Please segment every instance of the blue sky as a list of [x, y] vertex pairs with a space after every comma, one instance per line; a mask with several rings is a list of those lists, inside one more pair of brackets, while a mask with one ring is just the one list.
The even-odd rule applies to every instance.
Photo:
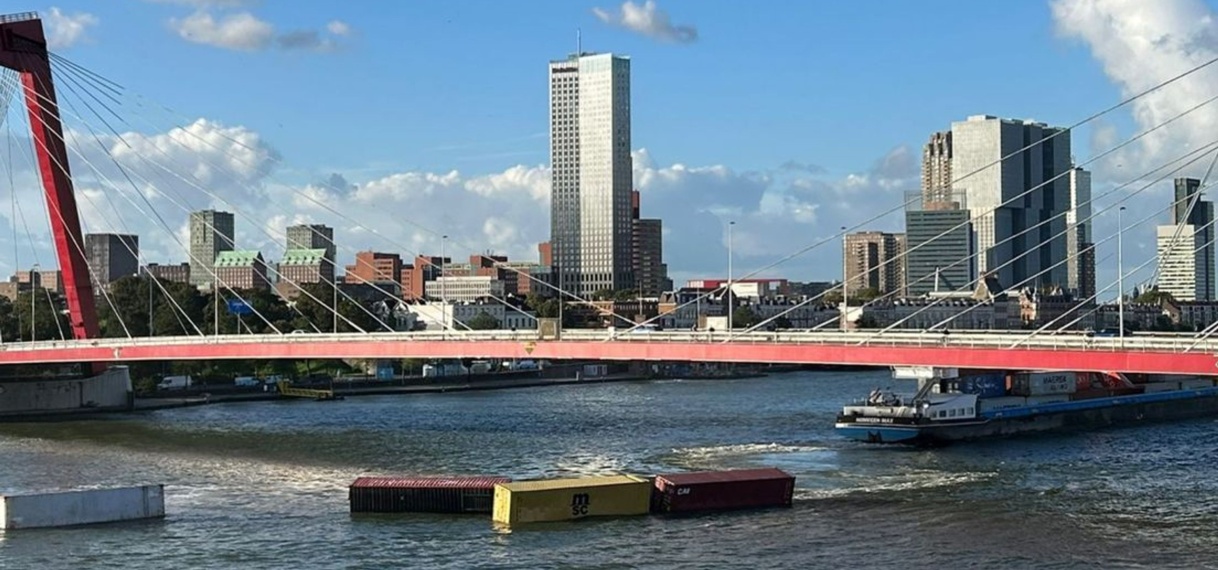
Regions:
[[[916, 190], [919, 149], [929, 134], [969, 115], [983, 113], [1066, 125], [1107, 107], [1144, 81], [1214, 49], [1212, 6], [1199, 0], [1052, 0], [804, 2], [735, 3], [724, 0], [387, 2], [212, 0], [65, 0], [37, 6], [57, 35], [56, 52], [126, 87], [120, 114], [133, 116], [128, 127], [155, 148], [169, 129], [194, 123], [200, 134], [222, 129], [281, 161], [206, 182], [249, 213], [237, 236], [274, 258], [275, 232], [291, 221], [322, 221], [339, 227], [340, 248], [435, 252], [438, 232], [451, 234], [459, 251], [497, 250], [525, 259], [548, 233], [547, 114], [546, 62], [573, 52], [579, 28], [585, 49], [632, 56], [633, 144], [645, 215], [665, 218], [667, 262], [677, 279], [723, 273], [726, 220], [735, 220], [737, 265], [750, 272], [899, 203], [902, 191]], [[1118, 141], [1172, 108], [1166, 97], [1107, 117], [1072, 134], [1079, 161], [1094, 155], [1096, 144]], [[1198, 121], [1119, 157], [1124, 172], [1158, 164], [1198, 141]], [[838, 278], [841, 247], [829, 243], [765, 273], [809, 280]], [[86, 211], [90, 230], [141, 227], [150, 261], [181, 261], [167, 230]], [[1119, 178], [1114, 161], [1097, 165], [1096, 199]], [[1207, 42], [1176, 50], [1150, 40], [1196, 36]], [[1130, 248], [1144, 247], [1153, 234], [1153, 221], [1131, 231]], [[118, 191], [85, 176], [79, 184], [107, 201]], [[184, 187], [182, 194], [191, 207], [226, 204]], [[383, 234], [385, 239], [309, 200], [324, 201]], [[896, 214], [868, 225], [879, 229], [900, 229]], [[1113, 215], [1097, 221], [1097, 234], [1112, 233]], [[1213, 87], [1212, 75], [1189, 86], [1192, 94]], [[184, 213], [165, 210], [180, 235]], [[335, 175], [343, 190], [317, 185]]]

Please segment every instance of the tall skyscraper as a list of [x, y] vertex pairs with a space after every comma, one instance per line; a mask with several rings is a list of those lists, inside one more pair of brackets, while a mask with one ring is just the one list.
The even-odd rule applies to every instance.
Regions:
[[994, 274], [1004, 287], [1062, 286], [1068, 283], [1066, 260], [1067, 243], [1065, 211], [1069, 208], [1071, 159], [1069, 131], [1039, 123], [981, 115], [951, 124], [951, 173], [958, 180], [953, 189], [964, 191], [971, 219], [977, 256], [977, 274]]
[[552, 183], [551, 218], [551, 240], [558, 287], [584, 295], [605, 289], [622, 290], [636, 286], [632, 271], [632, 225], [630, 216], [632, 180], [630, 83], [630, 59], [621, 56], [579, 53], [549, 64], [550, 120]]
[[1213, 202], [1200, 200], [1200, 181], [1192, 178], [1176, 178], [1175, 183], [1173, 210], [1173, 225], [1157, 226], [1158, 278], [1159, 289], [1170, 294], [1178, 300], [1189, 301], [1215, 300], [1214, 213]]
[[201, 287], [209, 287], [215, 280], [215, 261], [221, 252], [235, 250], [234, 217], [232, 213], [212, 210], [204, 210], [190, 213], [190, 258], [191, 269], [190, 276], [191, 284]]
[[119, 234], [86, 234], [84, 237], [86, 257], [94, 290], [99, 293], [107, 289], [111, 282], [125, 276], [136, 275], [139, 271], [139, 240], [137, 235]]
[[[323, 281], [329, 283], [333, 282], [336, 265], [336, 246], [333, 239], [333, 228], [319, 224], [301, 224], [290, 226], [286, 230], [286, 252], [301, 252], [301, 250], [324, 250], [324, 257], [319, 267], [319, 278]], [[308, 258], [312, 256], [299, 253], [290, 256], [285, 253], [285, 258], [292, 257], [296, 259]]]
[[848, 292], [852, 293], [865, 288], [874, 289], [882, 293], [891, 293], [898, 296], [905, 296], [905, 269], [904, 264], [905, 234], [873, 232], [858, 232], [847, 235], [845, 239], [845, 281]]
[[1066, 213], [1067, 235], [1067, 289], [1080, 300], [1085, 300], [1096, 294], [1094, 245], [1090, 218], [1092, 214], [1091, 199], [1091, 173], [1080, 167], [1071, 169], [1069, 177], [1069, 204]]

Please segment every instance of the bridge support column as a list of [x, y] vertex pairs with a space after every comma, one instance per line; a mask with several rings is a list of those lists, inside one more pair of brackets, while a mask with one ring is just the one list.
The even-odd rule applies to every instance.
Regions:
[[[99, 333], [94, 295], [84, 251], [84, 243], [52, 77], [51, 65], [41, 20], [33, 13], [0, 15], [0, 66], [20, 72], [24, 97], [28, 111], [32, 138], [49, 211], [51, 233], [63, 278], [64, 293], [67, 301], [73, 337], [77, 339], [97, 338]], [[95, 371], [104, 369], [94, 365]]]

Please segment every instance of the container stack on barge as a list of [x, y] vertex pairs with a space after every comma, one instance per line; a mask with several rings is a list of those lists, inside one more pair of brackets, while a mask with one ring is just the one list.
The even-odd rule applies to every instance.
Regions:
[[846, 437], [872, 443], [930, 444], [1045, 431], [1086, 428], [1213, 415], [1218, 415], [1218, 387], [1213, 376], [1145, 375], [1136, 378], [1138, 382], [1118, 373], [1020, 371], [1016, 372], [973, 371], [919, 367], [894, 368], [894, 378], [918, 380], [918, 393], [906, 396], [875, 389], [865, 400], [845, 406], [837, 419], [836, 430]]

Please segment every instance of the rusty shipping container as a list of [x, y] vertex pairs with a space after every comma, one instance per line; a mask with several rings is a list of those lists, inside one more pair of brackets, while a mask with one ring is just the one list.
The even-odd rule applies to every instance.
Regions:
[[351, 484], [349, 490], [350, 510], [354, 513], [389, 513], [412, 512], [447, 513], [490, 513], [492, 509], [495, 484], [510, 482], [508, 477], [432, 477], [410, 478], [382, 477], [361, 477]]
[[771, 507], [790, 507], [792, 503], [795, 478], [781, 470], [773, 468], [682, 473], [660, 475], [655, 478], [652, 503], [652, 511], [669, 513]]

